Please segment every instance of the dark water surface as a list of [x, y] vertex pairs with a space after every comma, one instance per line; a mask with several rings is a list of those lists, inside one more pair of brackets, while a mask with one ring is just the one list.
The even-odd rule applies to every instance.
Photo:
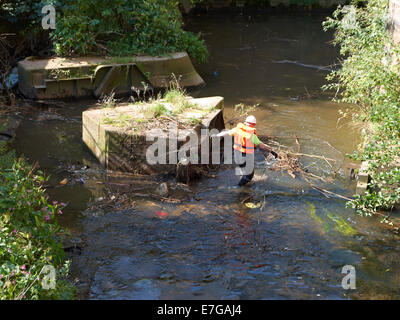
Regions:
[[[105, 192], [105, 182], [123, 183], [128, 181], [143, 192], [155, 192], [157, 182], [145, 185], [141, 177], [119, 177], [107, 175], [81, 141], [81, 112], [95, 105], [95, 101], [80, 101], [32, 113], [19, 128], [16, 149], [32, 160], [38, 160], [42, 168], [52, 175], [48, 190], [52, 198], [69, 203], [60, 221], [78, 240], [83, 238], [85, 244], [72, 251], [72, 280], [76, 279], [81, 298], [100, 299], [336, 299], [357, 298], [399, 298], [400, 268], [398, 263], [400, 256], [399, 237], [389, 232], [378, 220], [362, 218], [346, 208], [344, 200], [324, 197], [300, 178], [293, 179], [288, 174], [271, 171], [259, 166], [253, 183], [241, 189], [233, 188], [238, 179], [232, 169], [219, 170], [214, 178], [206, 178], [185, 189], [169, 181], [171, 195], [184, 194], [188, 200], [177, 204], [159, 202], [145, 197], [137, 197], [134, 208], [107, 212], [96, 208], [87, 210], [88, 204], [112, 196]], [[342, 167], [331, 183], [319, 183], [321, 187], [346, 196], [352, 196], [356, 183], [350, 180], [344, 154], [353, 152], [358, 142], [358, 131], [339, 120], [338, 110], [347, 107], [330, 102], [328, 95], [319, 91], [327, 72], [293, 63], [276, 63], [283, 60], [294, 61], [307, 65], [327, 66], [337, 62], [338, 51], [328, 44], [332, 36], [323, 32], [321, 26], [324, 16], [256, 16], [219, 14], [193, 17], [188, 22], [188, 28], [203, 33], [211, 55], [208, 63], [196, 67], [208, 85], [191, 93], [195, 96], [219, 95], [225, 97], [225, 118], [232, 118], [234, 104], [259, 105], [256, 110], [258, 134], [273, 136], [280, 143], [297, 149], [293, 134], [300, 138], [301, 152], [335, 158], [335, 168]], [[302, 157], [302, 163], [309, 166], [311, 172], [329, 179], [331, 169], [324, 160]], [[343, 265], [352, 265], [356, 268], [357, 290], [347, 291], [341, 287]], [[247, 208], [244, 203], [248, 197], [258, 208]], [[161, 219], [155, 211], [167, 212], [168, 216]], [[69, 183], [65, 186], [58, 183], [66, 177]], [[264, 159], [258, 154], [257, 162]]]

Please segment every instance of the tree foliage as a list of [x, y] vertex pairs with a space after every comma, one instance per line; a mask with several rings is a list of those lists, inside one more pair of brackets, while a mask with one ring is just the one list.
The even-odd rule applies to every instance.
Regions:
[[44, 34], [48, 34], [48, 32], [42, 29], [41, 22], [42, 15], [41, 10], [47, 4], [55, 4], [59, 2], [56, 0], [4, 0], [0, 5], [0, 22], [4, 23], [6, 22], [12, 26], [12, 32], [16, 32], [22, 34], [26, 38], [32, 39], [36, 37], [40, 37]]
[[112, 2], [104, 0], [68, 0], [63, 2], [63, 9], [57, 17], [57, 29], [51, 34], [54, 40], [56, 52], [62, 56], [105, 52], [115, 56], [140, 55], [161, 55], [176, 51], [186, 51], [194, 58], [200, 61], [205, 61], [208, 54], [207, 50], [200, 36], [182, 29], [182, 20], [177, 1], [165, 0], [116, 0]]
[[115, 56], [150, 55], [162, 55], [178, 51], [187, 51], [191, 57], [201, 62], [207, 61], [208, 52], [200, 34], [196, 34], [183, 30], [183, 23], [177, 0], [117, 0], [113, 1], [96, 0], [8, 0], [0, 4], [0, 18], [14, 25], [17, 30], [27, 38], [34, 39], [50, 33], [40, 27], [43, 15], [40, 10], [47, 4], [53, 4], [57, 12], [56, 29], [50, 32], [56, 53], [62, 56], [97, 54], [105, 54]]
[[355, 208], [360, 215], [373, 215], [380, 209], [392, 209], [400, 199], [400, 95], [400, 54], [399, 46], [394, 43], [389, 27], [391, 22], [388, 13], [388, 0], [369, 0], [362, 2], [354, 0], [352, 6], [339, 7], [323, 24], [325, 30], [333, 28], [336, 32], [334, 43], [340, 46], [340, 51], [344, 58], [342, 68], [330, 74], [327, 78], [331, 83], [324, 88], [342, 92], [339, 101], [354, 104], [359, 108], [352, 114], [353, 120], [363, 124], [362, 134], [363, 142], [351, 157], [368, 163], [368, 172], [371, 176], [371, 180], [368, 185], [369, 189], [365, 195], [358, 196], [347, 204], [351, 207]]

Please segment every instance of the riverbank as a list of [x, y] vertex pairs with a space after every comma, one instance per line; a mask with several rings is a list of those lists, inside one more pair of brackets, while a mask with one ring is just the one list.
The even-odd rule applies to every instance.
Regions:
[[0, 248], [0, 299], [30, 300], [41, 299], [73, 299], [75, 295], [75, 288], [67, 279], [70, 261], [66, 260], [60, 239], [63, 232], [57, 222], [57, 215], [61, 215], [66, 204], [55, 201], [50, 202], [43, 187], [46, 180], [36, 165], [30, 165], [21, 157], [17, 158], [14, 151], [10, 149], [9, 145], [22, 118], [15, 116], [15, 110], [13, 115], [6, 116], [4, 110], [1, 119], [1, 137], [8, 139], [0, 141]]
[[[340, 91], [338, 101], [355, 104], [356, 108], [352, 113], [347, 110], [342, 110], [342, 118], [351, 117], [353, 124], [358, 126], [361, 130], [362, 142], [352, 154], [352, 158], [363, 162], [365, 172], [371, 176], [367, 182], [368, 190], [347, 204], [363, 216], [380, 216], [383, 222], [393, 225], [391, 218], [396, 212], [396, 206], [400, 201], [400, 171], [399, 167], [400, 151], [398, 143], [400, 136], [399, 126], [400, 122], [398, 103], [400, 95], [398, 88], [400, 82], [399, 59], [399, 45], [396, 41], [396, 25], [388, 13], [390, 8], [389, 1], [370, 0], [365, 7], [360, 8], [344, 9], [338, 8], [332, 18], [328, 18], [324, 25], [325, 30], [334, 28], [335, 32], [334, 44], [341, 46], [341, 55], [345, 56], [341, 69], [330, 74], [327, 78], [331, 83], [324, 88]], [[364, 21], [360, 24], [352, 23], [349, 29], [348, 19]], [[397, 231], [400, 226], [396, 223]], [[342, 14], [344, 19], [339, 18]]]

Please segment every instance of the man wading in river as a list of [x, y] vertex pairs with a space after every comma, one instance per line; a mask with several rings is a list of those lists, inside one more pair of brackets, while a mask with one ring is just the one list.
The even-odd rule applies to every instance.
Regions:
[[221, 137], [229, 135], [234, 136], [234, 155], [235, 163], [240, 166], [236, 170], [237, 174], [242, 176], [238, 184], [242, 186], [250, 182], [254, 175], [254, 153], [256, 148], [258, 147], [262, 150], [269, 152], [276, 158], [278, 157], [277, 153], [263, 143], [258, 139], [255, 127], [256, 125], [256, 118], [252, 115], [247, 117], [244, 123], [240, 123], [234, 128], [228, 131], [225, 131], [211, 137]]

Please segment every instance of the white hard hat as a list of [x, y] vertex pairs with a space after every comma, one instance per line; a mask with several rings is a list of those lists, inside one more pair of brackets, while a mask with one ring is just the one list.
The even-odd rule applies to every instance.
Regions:
[[252, 115], [251, 115], [247, 117], [245, 121], [247, 123], [254, 124], [255, 126], [256, 122], [256, 118]]

